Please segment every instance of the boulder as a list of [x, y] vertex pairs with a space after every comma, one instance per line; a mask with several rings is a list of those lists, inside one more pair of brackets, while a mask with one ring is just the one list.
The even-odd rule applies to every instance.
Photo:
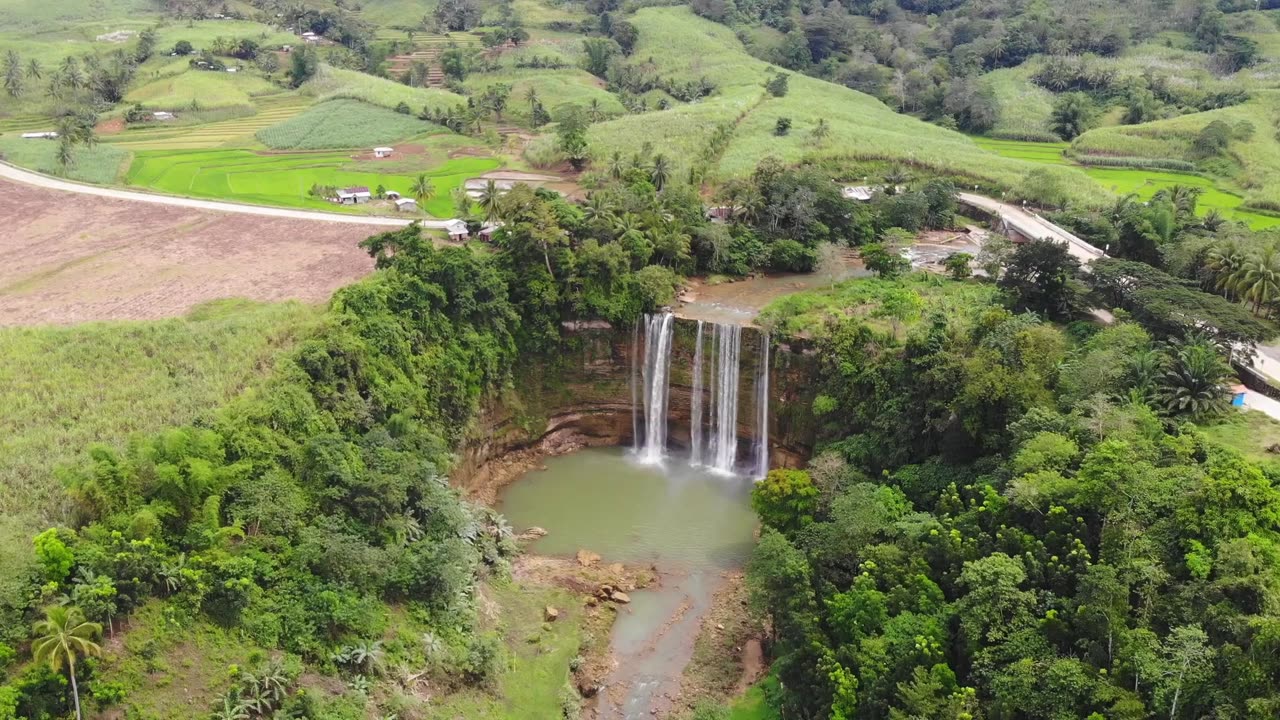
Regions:
[[583, 567], [590, 567], [600, 561], [601, 557], [600, 555], [580, 548], [577, 553], [577, 562]]
[[546, 606], [544, 610], [544, 619], [548, 622], [553, 622], [559, 618], [559, 610], [551, 606]]
[[516, 536], [516, 540], [525, 541], [535, 540], [546, 536], [549, 533], [543, 528], [535, 526], [527, 529]]
[[630, 602], [630, 597], [625, 593], [614, 589], [609, 598], [614, 602], [621, 604], [626, 604]]

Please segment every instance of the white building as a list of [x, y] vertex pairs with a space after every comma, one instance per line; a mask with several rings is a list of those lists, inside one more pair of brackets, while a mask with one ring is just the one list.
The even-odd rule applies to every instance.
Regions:
[[54, 131], [45, 131], [43, 132], [33, 132], [23, 133], [21, 137], [24, 139], [55, 139], [59, 137], [58, 133]]
[[469, 238], [469, 234], [466, 223], [457, 219], [453, 219], [446, 224], [445, 228], [449, 236], [450, 240], [457, 241], [464, 241]]
[[390, 157], [394, 151], [394, 149], [390, 147], [377, 147], [373, 149], [375, 158], [383, 158]]
[[152, 119], [156, 121], [167, 121], [174, 120], [176, 116], [172, 113], [167, 111], [156, 111], [152, 113]]
[[863, 202], [870, 201], [874, 190], [868, 186], [846, 186], [842, 188], [842, 194], [844, 198]]
[[417, 205], [415, 200], [411, 198], [398, 198], [394, 200], [397, 211], [404, 212], [413, 212], [417, 210]]
[[341, 204], [360, 204], [369, 202], [372, 197], [372, 194], [368, 187], [360, 186], [338, 189], [336, 196], [336, 201]]

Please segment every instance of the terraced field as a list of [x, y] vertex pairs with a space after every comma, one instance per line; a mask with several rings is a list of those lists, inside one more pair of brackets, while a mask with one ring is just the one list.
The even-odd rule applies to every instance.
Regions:
[[195, 126], [167, 125], [155, 125], [135, 130], [131, 129], [119, 135], [104, 137], [104, 141], [131, 150], [175, 150], [208, 149], [239, 146], [252, 143], [254, 135], [261, 130], [271, 127], [302, 113], [311, 105], [311, 99], [291, 94], [283, 94], [255, 99], [254, 104], [258, 111], [255, 115]]
[[[168, 150], [138, 151], [126, 178], [128, 184], [172, 194], [266, 205], [362, 213], [368, 206], [340, 206], [310, 196], [308, 192], [313, 185], [386, 187], [408, 196], [415, 175], [374, 172], [363, 166], [354, 170], [350, 154], [341, 152], [263, 154], [242, 150], [215, 150], [175, 153]], [[497, 168], [500, 163], [495, 158], [452, 158], [425, 172], [435, 187], [435, 195], [424, 203], [424, 209], [436, 217], [449, 217], [452, 212], [451, 191], [469, 178]]]

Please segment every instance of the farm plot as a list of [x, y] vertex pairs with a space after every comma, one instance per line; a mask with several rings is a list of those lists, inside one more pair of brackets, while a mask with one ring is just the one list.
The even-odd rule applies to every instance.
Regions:
[[254, 104], [258, 111], [251, 115], [194, 126], [181, 125], [182, 117], [181, 113], [177, 124], [153, 125], [137, 129], [131, 129], [119, 135], [102, 138], [107, 142], [134, 150], [150, 150], [171, 149], [178, 150], [219, 148], [251, 141], [255, 133], [284, 121], [304, 111], [309, 105], [309, 99], [292, 95], [282, 95], [256, 99]]
[[441, 127], [413, 117], [355, 100], [334, 100], [317, 105], [279, 124], [259, 131], [255, 137], [272, 149], [326, 149], [366, 147], [392, 143], [419, 135], [445, 132]]
[[626, 112], [616, 95], [605, 90], [596, 78], [583, 70], [574, 68], [556, 70], [514, 69], [491, 73], [479, 73], [471, 75], [465, 84], [473, 93], [479, 93], [489, 86], [501, 83], [509, 84], [512, 90], [506, 114], [518, 118], [529, 119], [532, 107], [525, 100], [530, 89], [535, 92], [539, 100], [548, 110], [554, 120], [560, 120], [571, 106], [587, 107], [593, 100], [597, 101], [601, 112], [607, 116], [617, 116]]
[[126, 95], [126, 102], [140, 104], [149, 109], [177, 110], [196, 107], [211, 108], [250, 104], [252, 96], [279, 90], [265, 79], [248, 73], [234, 73], [190, 70], [172, 77], [164, 78], [141, 86]]
[[314, 97], [321, 102], [334, 99], [353, 99], [388, 108], [394, 108], [402, 102], [408, 105], [416, 114], [426, 107], [441, 110], [466, 104], [466, 98], [445, 90], [413, 87], [360, 72], [323, 65], [316, 77], [309, 81], [303, 86], [302, 91]]
[[[386, 187], [408, 196], [415, 176], [350, 168], [351, 156], [341, 153], [261, 154], [242, 150], [183, 151], [138, 151], [127, 176], [128, 184], [174, 194], [259, 204], [313, 209], [361, 211], [368, 206], [339, 206], [308, 195], [313, 185]], [[438, 217], [448, 217], [452, 212], [451, 192], [469, 178], [496, 168], [501, 164], [494, 158], [455, 158], [424, 172], [434, 185], [435, 195], [424, 203], [426, 211]]]

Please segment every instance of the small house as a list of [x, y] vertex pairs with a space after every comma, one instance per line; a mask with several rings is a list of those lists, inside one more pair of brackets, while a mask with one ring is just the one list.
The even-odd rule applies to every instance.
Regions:
[[156, 111], [152, 113], [152, 119], [156, 121], [170, 121], [175, 119], [175, 115], [173, 113], [166, 111]]
[[310, 31], [302, 32], [301, 36], [304, 41], [308, 43], [317, 43], [320, 41], [321, 37], [315, 33]]
[[394, 200], [397, 211], [402, 212], [413, 212], [417, 210], [416, 200], [409, 198], [398, 198]]
[[53, 131], [45, 131], [43, 132], [33, 132], [23, 133], [21, 137], [24, 139], [57, 139], [59, 136], [57, 132]]
[[733, 208], [729, 206], [717, 206], [706, 209], [706, 217], [709, 221], [724, 223], [732, 217]]
[[369, 202], [372, 197], [372, 194], [368, 187], [360, 186], [345, 188], [337, 190], [336, 201], [340, 204], [360, 204]]
[[487, 222], [482, 225], [479, 235], [482, 240], [488, 242], [492, 241], [493, 232], [501, 225], [499, 223]]
[[392, 190], [388, 190], [390, 191], [386, 191], [384, 196], [386, 199], [394, 201], [399, 199], [403, 196], [399, 192]]
[[386, 158], [391, 156], [394, 150], [390, 147], [377, 147], [373, 150], [375, 158]]
[[466, 223], [457, 219], [447, 222], [445, 228], [447, 232], [450, 240], [460, 242], [469, 239], [469, 233]]

